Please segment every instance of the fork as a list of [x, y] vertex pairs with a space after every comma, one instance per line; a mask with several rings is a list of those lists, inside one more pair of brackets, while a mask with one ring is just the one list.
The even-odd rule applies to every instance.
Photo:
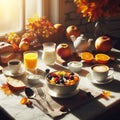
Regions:
[[52, 111], [54, 111], [54, 110], [49, 103], [46, 98], [46, 94], [44, 93], [43, 89], [39, 87], [38, 89], [37, 87], [38, 94], [42, 100], [44, 100], [47, 107]]

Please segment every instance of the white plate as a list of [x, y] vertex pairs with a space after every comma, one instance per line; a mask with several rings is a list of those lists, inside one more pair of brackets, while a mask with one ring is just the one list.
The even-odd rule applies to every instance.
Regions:
[[89, 73], [87, 76], [87, 78], [91, 83], [96, 84], [107, 84], [111, 82], [112, 82], [113, 78], [113, 76], [112, 75], [107, 78], [103, 81], [100, 82], [96, 81], [93, 77], [92, 79], [92, 75]]
[[48, 94], [53, 97], [58, 98], [68, 98], [73, 96], [79, 93], [80, 89], [76, 89], [75, 91], [71, 93], [66, 95], [67, 94], [63, 95], [64, 94], [60, 95], [62, 94], [57, 94], [56, 92], [49, 90], [49, 87], [48, 90]]
[[4, 75], [13, 77], [17, 77], [23, 75], [25, 71], [24, 67], [22, 66], [21, 70], [16, 74], [12, 74], [9, 68], [7, 67], [3, 68], [2, 72], [3, 72]]

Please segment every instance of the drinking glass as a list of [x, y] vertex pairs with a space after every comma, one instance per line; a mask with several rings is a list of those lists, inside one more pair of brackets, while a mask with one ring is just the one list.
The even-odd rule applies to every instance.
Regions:
[[34, 71], [36, 69], [38, 61], [38, 52], [36, 51], [27, 51], [23, 53], [24, 61], [24, 65], [27, 70]]
[[47, 65], [54, 65], [54, 64], [56, 60], [56, 43], [52, 42], [45, 42], [47, 43], [43, 43], [43, 51], [42, 58], [43, 62]]

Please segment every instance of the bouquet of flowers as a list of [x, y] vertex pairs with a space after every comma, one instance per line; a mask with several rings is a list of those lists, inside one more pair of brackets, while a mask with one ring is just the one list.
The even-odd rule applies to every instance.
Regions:
[[74, 0], [75, 5], [76, 3], [77, 9], [77, 13], [83, 14], [81, 15], [84, 17], [88, 17], [88, 22], [91, 21], [95, 21], [101, 18], [105, 18], [113, 16], [120, 15], [120, 1], [118, 0]]

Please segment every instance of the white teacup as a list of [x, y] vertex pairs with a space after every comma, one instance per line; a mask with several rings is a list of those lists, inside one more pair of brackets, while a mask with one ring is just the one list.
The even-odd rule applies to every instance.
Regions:
[[9, 61], [8, 62], [8, 67], [12, 74], [18, 74], [21, 69], [21, 61], [17, 59], [13, 59]]
[[91, 68], [91, 70], [92, 78], [99, 82], [104, 82], [107, 78], [113, 74], [113, 68], [109, 68], [107, 65], [101, 64], [95, 64], [97, 65], [93, 65]]

